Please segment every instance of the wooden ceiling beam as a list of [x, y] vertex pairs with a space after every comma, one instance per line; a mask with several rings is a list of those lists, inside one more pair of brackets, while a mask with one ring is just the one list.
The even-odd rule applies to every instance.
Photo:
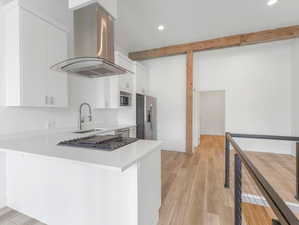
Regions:
[[129, 53], [129, 58], [133, 60], [138, 61], [174, 55], [185, 54], [189, 51], [193, 51], [193, 52], [209, 50], [223, 48], [256, 44], [275, 41], [290, 39], [299, 37], [299, 25], [295, 25], [297, 26], [292, 26], [279, 28], [275, 29], [256, 32], [236, 35], [224, 37], [208, 40], [190, 43], [165, 47], [154, 49], [148, 50]]
[[293, 26], [280, 28], [276, 29], [250, 33], [241, 36], [241, 45], [246, 45], [257, 44], [261, 43], [277, 41], [291, 39], [299, 37], [299, 25], [295, 26]]

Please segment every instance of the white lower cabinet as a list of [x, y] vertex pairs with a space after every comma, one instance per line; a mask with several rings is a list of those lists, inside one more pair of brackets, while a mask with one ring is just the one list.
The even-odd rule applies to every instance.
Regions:
[[4, 32], [5, 50], [4, 48], [6, 87], [6, 106], [13, 106], [48, 107], [68, 107], [68, 89], [67, 74], [50, 70], [50, 66], [58, 62], [67, 58], [67, 33], [39, 17], [16, 4], [11, 5], [9, 3], [4, 10]]
[[159, 216], [159, 211], [161, 204], [161, 151], [154, 151], [147, 156], [142, 159], [138, 162], [138, 225], [154, 225], [158, 224]]
[[[0, 154], [0, 168], [5, 168], [5, 175], [1, 181], [0, 186], [5, 185], [5, 200], [1, 201], [3, 206], [8, 206], [27, 215], [35, 218], [46, 224], [53, 225], [157, 225], [159, 217], [159, 209], [161, 205], [161, 154], [159, 149], [155, 149], [142, 157], [136, 162], [122, 170], [116, 167], [86, 162], [83, 163], [75, 160], [66, 160], [61, 158], [30, 154], [23, 154], [17, 151], [7, 151], [4, 156]], [[117, 158], [117, 154], [100, 154], [99, 156], [103, 161], [108, 160], [113, 163], [120, 161], [124, 158], [130, 160], [131, 156], [122, 151]], [[144, 149], [135, 149], [141, 151]], [[88, 160], [87, 156], [84, 160]]]

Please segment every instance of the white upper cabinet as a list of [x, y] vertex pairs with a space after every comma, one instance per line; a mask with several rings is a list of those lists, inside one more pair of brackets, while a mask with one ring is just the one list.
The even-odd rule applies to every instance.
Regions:
[[133, 78], [131, 74], [127, 74], [125, 75], [121, 75], [119, 78], [119, 87], [121, 91], [123, 91], [131, 93], [133, 92]]
[[120, 66], [124, 68], [133, 73], [135, 72], [135, 68], [134, 68], [135, 66], [133, 61], [131, 60], [126, 56], [118, 51], [116, 51], [115, 54], [115, 63]]
[[149, 72], [147, 68], [145, 66], [138, 62], [136, 62], [136, 92], [140, 94], [149, 94]]
[[[6, 78], [8, 84], [7, 88], [9, 92], [12, 85], [21, 89], [21, 93], [19, 105], [30, 106], [43, 106], [45, 102], [45, 96], [47, 96], [47, 70], [44, 68], [47, 68], [47, 54], [45, 50], [45, 41], [47, 38], [47, 28], [42, 20], [38, 19], [30, 13], [24, 10], [20, 10], [20, 33], [19, 37], [20, 45], [19, 54], [16, 52], [15, 58], [20, 57], [20, 74], [13, 74], [16, 79], [20, 79], [18, 83], [20, 82], [20, 87], [15, 86], [15, 80], [10, 79], [11, 74], [7, 74]], [[7, 102], [9, 106], [11, 102]], [[12, 93], [8, 93], [9, 94], [15, 95]]]
[[96, 84], [95, 104], [95, 108], [100, 109], [116, 109], [120, 107], [120, 98], [119, 81], [119, 77], [117, 76], [114, 76], [110, 77], [106, 77], [98, 78], [94, 81]]
[[107, 95], [106, 99], [108, 102], [108, 108], [119, 108], [120, 106], [120, 98], [119, 81], [119, 77], [117, 76], [113, 76], [109, 78], [105, 78], [107, 79], [106, 85], [107, 89]]
[[135, 72], [135, 63], [128, 58], [128, 57], [117, 51], [115, 53], [115, 63], [120, 66], [121, 66], [131, 72], [126, 74], [120, 75], [119, 80], [119, 90], [127, 92], [132, 93], [134, 89], [134, 85], [133, 78], [132, 74]]
[[68, 89], [67, 74], [50, 70], [50, 66], [62, 60], [67, 58], [67, 33], [32, 13], [22, 8], [17, 5], [13, 5], [4, 10], [4, 22], [5, 48], [4, 52], [5, 64], [6, 88], [6, 106], [50, 107], [68, 107]]
[[[52, 70], [48, 70], [47, 85], [48, 89], [47, 90], [47, 95], [50, 101], [50, 104], [56, 107], [68, 107], [68, 77], [65, 73], [57, 72]], [[68, 57], [67, 52], [67, 36], [65, 32], [53, 26], [48, 26], [47, 32], [49, 37], [51, 37], [47, 39], [48, 44], [47, 47], [48, 55], [47, 68], [49, 68], [53, 65], [64, 60]]]

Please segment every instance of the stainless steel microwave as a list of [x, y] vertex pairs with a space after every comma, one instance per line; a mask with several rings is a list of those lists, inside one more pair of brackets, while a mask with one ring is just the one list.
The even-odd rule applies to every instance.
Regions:
[[128, 92], [121, 91], [120, 94], [120, 106], [131, 106], [132, 102], [132, 94]]

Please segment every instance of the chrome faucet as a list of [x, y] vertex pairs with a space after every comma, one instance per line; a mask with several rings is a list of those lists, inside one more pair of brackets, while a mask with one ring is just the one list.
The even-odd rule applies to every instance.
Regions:
[[82, 112], [83, 106], [85, 106], [86, 105], [89, 109], [89, 116], [88, 116], [90, 123], [92, 120], [92, 112], [90, 104], [86, 103], [82, 103], [80, 106], [79, 113], [79, 129], [82, 130], [82, 125], [85, 121], [84, 116], [82, 116]]

